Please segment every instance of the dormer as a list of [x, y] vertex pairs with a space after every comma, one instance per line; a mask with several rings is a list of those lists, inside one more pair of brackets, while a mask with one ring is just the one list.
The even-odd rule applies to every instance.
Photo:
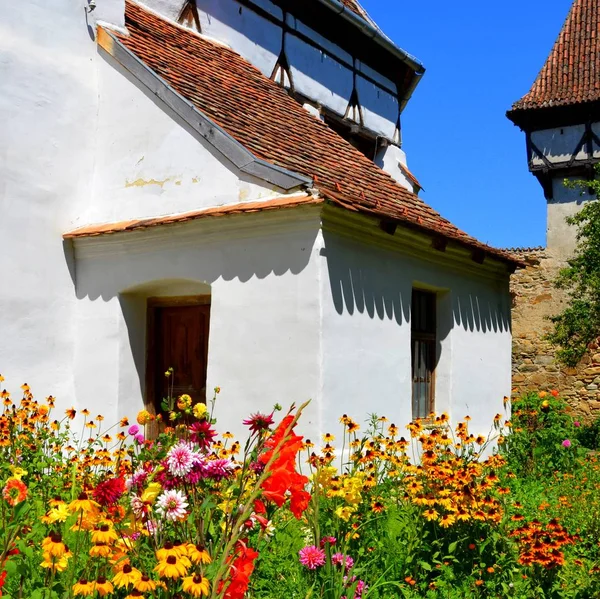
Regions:
[[390, 41], [355, 0], [143, 0], [144, 4], [166, 16], [228, 45], [269, 77], [288, 89], [289, 93], [372, 160], [388, 145], [401, 146], [401, 114], [424, 72], [423, 64]]

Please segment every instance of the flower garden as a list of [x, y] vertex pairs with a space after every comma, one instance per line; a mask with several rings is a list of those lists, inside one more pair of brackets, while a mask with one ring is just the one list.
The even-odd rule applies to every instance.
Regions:
[[[556, 394], [539, 393], [506, 400], [507, 415], [497, 415], [486, 437], [469, 431], [469, 417], [452, 425], [445, 413], [401, 428], [379, 414], [359, 423], [342, 414], [339, 429], [311, 442], [295, 432], [305, 405], [282, 412], [277, 405], [272, 414], [252, 414], [244, 422], [249, 436], [241, 442], [218, 430], [213, 412], [218, 390], [209, 405], [195, 404], [185, 395], [169, 401], [165, 423], [144, 410], [133, 419], [107, 425], [101, 416], [73, 409], [58, 413], [52, 397], [37, 401], [26, 384], [18, 401], [2, 391], [3, 411], [0, 420], [0, 596], [13, 598], [60, 599], [68, 597], [258, 599], [347, 599], [511, 597], [600, 598], [600, 465], [594, 452], [585, 448], [595, 429], [577, 422]], [[160, 430], [154, 439], [147, 438], [150, 430]]]

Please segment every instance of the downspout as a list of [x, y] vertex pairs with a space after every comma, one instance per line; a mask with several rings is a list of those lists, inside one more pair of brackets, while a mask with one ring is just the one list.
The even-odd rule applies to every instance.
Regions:
[[404, 109], [423, 75], [425, 72], [425, 66], [416, 58], [397, 46], [378, 29], [363, 18], [347, 8], [340, 0], [319, 0], [321, 3], [340, 15], [359, 29], [368, 37], [373, 40], [384, 48], [391, 54], [403, 62], [414, 71], [413, 77], [403, 96], [399, 98], [400, 104], [400, 113]]

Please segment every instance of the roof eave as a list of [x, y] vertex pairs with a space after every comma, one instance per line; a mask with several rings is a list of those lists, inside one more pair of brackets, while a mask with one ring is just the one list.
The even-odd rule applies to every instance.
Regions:
[[434, 239], [444, 239], [448, 242], [472, 252], [473, 261], [478, 261], [482, 256], [506, 264], [511, 272], [527, 265], [522, 260], [508, 252], [485, 244], [474, 239], [469, 241], [447, 233], [441, 230], [435, 229], [407, 220], [401, 219], [394, 215], [387, 214], [385, 210], [363, 207], [349, 207], [342, 197], [330, 190], [319, 189], [319, 194], [325, 198], [330, 203], [351, 212], [358, 213], [378, 219], [394, 225], [417, 231]]
[[547, 104], [539, 106], [518, 106], [519, 102], [506, 112], [507, 118], [524, 131], [532, 131], [547, 128], [567, 126], [588, 121], [595, 122], [600, 121], [600, 100], [590, 100], [585, 102], [564, 102], [560, 104]]
[[162, 101], [201, 137], [236, 166], [241, 171], [287, 191], [300, 187], [310, 187], [313, 179], [267, 162], [257, 157], [174, 89], [170, 85], [120, 42], [115, 35], [104, 27], [98, 27], [97, 40], [99, 47], [132, 75], [154, 95]]

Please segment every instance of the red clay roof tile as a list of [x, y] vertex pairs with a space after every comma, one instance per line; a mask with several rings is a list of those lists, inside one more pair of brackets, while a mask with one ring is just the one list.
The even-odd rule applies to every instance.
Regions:
[[596, 0], [575, 0], [549, 56], [529, 92], [512, 106], [513, 111], [568, 105], [600, 100], [600, 2]]
[[260, 212], [286, 208], [292, 208], [307, 205], [313, 205], [323, 203], [324, 199], [306, 195], [298, 195], [271, 199], [262, 201], [255, 201], [224, 205], [190, 212], [166, 216], [91, 225], [78, 228], [63, 234], [64, 239], [87, 237], [130, 231], [171, 224], [179, 224], [190, 221], [210, 217], [228, 216], [236, 214]]
[[401, 221], [407, 225], [447, 237], [469, 247], [481, 250], [502, 260], [513, 262], [512, 256], [478, 241], [456, 227], [416, 196], [408, 191], [319, 119], [311, 115], [282, 88], [232, 50], [167, 21], [128, 0], [126, 6], [126, 24], [129, 35], [117, 34], [119, 41], [178, 92], [260, 159], [311, 178], [323, 197], [346, 208]]

